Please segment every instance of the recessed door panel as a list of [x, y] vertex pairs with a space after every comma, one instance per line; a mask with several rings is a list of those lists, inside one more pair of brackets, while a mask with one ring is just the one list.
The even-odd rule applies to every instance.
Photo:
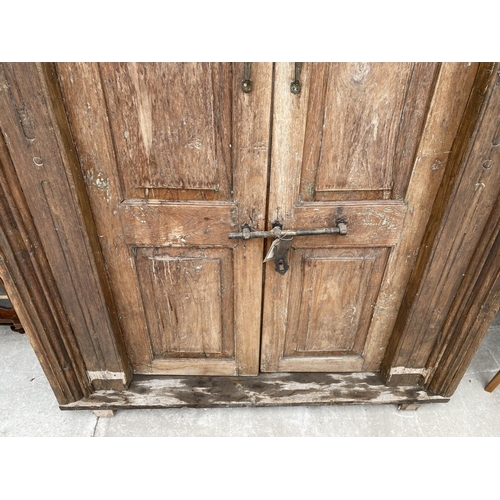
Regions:
[[294, 248], [291, 256], [290, 299], [288, 329], [289, 333], [285, 340], [284, 357], [361, 355], [365, 341], [373, 308], [375, 303], [387, 257], [387, 249], [308, 249]]
[[232, 182], [231, 152], [232, 142], [232, 66], [228, 64], [196, 63], [154, 63], [100, 64], [105, 97], [108, 107], [111, 132], [117, 153], [118, 168], [124, 187], [126, 197], [173, 198], [180, 195], [179, 190], [189, 199], [229, 199]]

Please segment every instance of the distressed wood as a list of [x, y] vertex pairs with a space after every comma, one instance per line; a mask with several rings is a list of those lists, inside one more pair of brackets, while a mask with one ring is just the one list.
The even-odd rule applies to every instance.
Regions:
[[478, 68], [478, 64], [456, 63], [443, 63], [440, 69], [416, 154], [411, 178], [406, 193], [405, 202], [408, 208], [402, 229], [400, 242], [391, 253], [377, 303], [374, 309], [371, 327], [372, 331], [371, 340], [366, 349], [366, 359], [372, 359], [363, 366], [368, 370], [380, 369], [386, 348], [393, 333], [398, 311], [414, 266], [438, 190], [445, 171], [450, 150], [459, 128], [468, 99]]
[[393, 155], [393, 174], [392, 199], [404, 201], [415, 162], [421, 137], [432, 100], [433, 92], [440, 69], [441, 63], [415, 63], [412, 68], [404, 104], [401, 112], [400, 125], [398, 132], [398, 138]]
[[263, 374], [258, 377], [178, 377], [170, 376], [159, 378], [143, 376], [136, 376], [127, 391], [96, 391], [90, 396], [75, 403], [60, 406], [62, 410], [89, 409], [106, 409], [113, 410], [141, 408], [206, 407], [242, 407], [251, 406], [260, 407], [280, 405], [318, 405], [439, 403], [448, 402], [447, 398], [436, 396], [417, 388], [392, 388], [384, 385], [377, 374], [369, 373], [334, 374]]
[[201, 249], [197, 251], [174, 248], [176, 249], [137, 248], [136, 264], [153, 352], [155, 359], [169, 357], [233, 358], [234, 365], [234, 314], [233, 309], [234, 299], [232, 250], [224, 248]]
[[[284, 63], [276, 66], [274, 115], [282, 118], [274, 121], [268, 209], [268, 226], [277, 218], [287, 227], [302, 228], [327, 227], [339, 218], [347, 220], [348, 236], [295, 238], [288, 256], [293, 265], [286, 275], [280, 276], [268, 267], [266, 272], [261, 367], [264, 372], [291, 370], [294, 362], [289, 357], [301, 334], [317, 339], [321, 345], [341, 346], [345, 333], [334, 327], [333, 312], [307, 316], [307, 332], [303, 331], [307, 307], [301, 300], [305, 287], [322, 300], [333, 304], [352, 299], [348, 308], [363, 307], [360, 322], [345, 309], [337, 312], [356, 322], [360, 330], [347, 336], [357, 341], [356, 350], [364, 359], [362, 369], [373, 372], [379, 369], [442, 177], [446, 161], [461, 120], [478, 65], [442, 64], [436, 77], [437, 65], [340, 65], [304, 64], [302, 72], [302, 92], [298, 95], [290, 94], [286, 84], [294, 64]], [[316, 272], [318, 281], [298, 286], [296, 276], [302, 266], [300, 258], [308, 248], [335, 254], [337, 247], [353, 252], [360, 248], [373, 249], [385, 246], [387, 251], [359, 301], [354, 299], [358, 293], [355, 276], [349, 280], [339, 264], [334, 272]], [[325, 351], [317, 355], [310, 354], [311, 362], [307, 367], [305, 359], [297, 360], [301, 370], [359, 370], [359, 359], [346, 349], [344, 369], [339, 354], [333, 348], [331, 364], [324, 359]], [[331, 201], [340, 193], [340, 200], [325, 202], [327, 192], [332, 193]], [[421, 142], [415, 142], [415, 130], [421, 131]], [[451, 91], [451, 83], [460, 85], [460, 92]], [[410, 115], [414, 106], [418, 116]]]
[[[0, 79], [0, 86], [3, 90], [0, 102], [0, 117], [5, 142], [41, 242], [41, 246], [52, 270], [57, 287], [87, 369], [97, 373], [121, 373], [120, 379], [127, 383], [131, 374], [125, 353], [102, 258], [90, 211], [84, 185], [82, 181], [53, 67], [41, 64], [3, 64]], [[94, 381], [96, 387], [123, 387], [123, 383], [114, 378]]]
[[118, 169], [124, 188], [125, 198], [134, 198], [142, 189], [169, 188], [173, 192], [179, 190], [214, 191], [219, 199], [229, 199], [232, 181], [231, 148], [232, 127], [231, 102], [232, 67], [228, 63], [100, 63], [100, 69], [110, 122], [112, 139], [117, 152]]
[[310, 63], [311, 70], [307, 122], [304, 140], [300, 196], [303, 201], [393, 199], [403, 199], [413, 165], [413, 161], [433, 86], [438, 65], [434, 63]]
[[310, 237], [306, 240], [302, 238], [296, 238], [293, 245], [300, 246], [307, 240], [307, 247], [323, 248], [328, 246], [343, 247], [390, 247], [396, 245], [399, 241], [401, 229], [407, 210], [406, 203], [399, 201], [389, 201], [382, 202], [378, 201], [371, 201], [359, 202], [347, 201], [342, 203], [334, 202], [326, 202], [306, 203], [296, 206], [294, 210], [294, 223], [296, 228], [309, 229], [334, 226], [339, 213], [347, 223], [348, 235], [340, 237], [331, 235]]
[[290, 310], [288, 329], [290, 333], [286, 336], [283, 356], [278, 365], [280, 371], [358, 371], [362, 369], [363, 361], [362, 355], [370, 322], [372, 306], [375, 300], [387, 259], [387, 249], [326, 249], [315, 249], [295, 250], [290, 261], [291, 275], [289, 306]]
[[112, 289], [124, 339], [127, 346], [127, 353], [132, 367], [137, 365], [138, 361], [151, 356], [147, 327], [144, 317], [141, 295], [136, 279], [131, 280], [129, 274], [125, 269], [135, 269], [133, 254], [124, 241], [124, 232], [118, 211], [119, 203], [124, 199], [124, 195], [118, 171], [115, 149], [112, 139], [107, 110], [98, 64], [94, 63], [57, 63], [56, 67], [86, 186], [90, 205]]
[[239, 226], [235, 223], [237, 212], [236, 204], [231, 203], [222, 203], [190, 202], [190, 204], [167, 202], [156, 200], [128, 200], [119, 204], [116, 208], [122, 221], [124, 242], [130, 245], [157, 246], [198, 246], [203, 245], [236, 246], [238, 242], [228, 241], [228, 233], [237, 230]]
[[[90, 394], [92, 390], [81, 354], [70, 323], [64, 309], [54, 277], [46, 259], [40, 239], [11, 159], [10, 152], [4, 140], [4, 131], [2, 127], [0, 141], [0, 277], [36, 354], [58, 402], [64, 404], [78, 400]], [[6, 89], [0, 86], [0, 99], [4, 100]]]
[[[254, 92], [241, 93], [242, 64], [62, 64], [52, 65], [4, 65], [0, 89], [1, 171], [0, 272], [62, 407], [109, 410], [125, 407], [240, 406], [290, 404], [396, 403], [409, 408], [424, 402], [446, 401], [455, 389], [500, 304], [500, 207], [496, 163], [500, 133], [498, 99], [490, 64], [303, 64], [301, 94], [289, 93], [294, 63], [253, 64]], [[348, 222], [348, 236], [295, 237], [289, 255], [291, 269], [284, 277], [277, 274], [272, 263], [265, 267], [265, 297], [262, 303], [263, 240], [229, 241], [226, 235], [246, 223], [262, 231], [278, 218], [288, 227], [307, 228], [332, 226], [339, 217]], [[390, 381], [398, 387], [385, 387], [377, 376], [385, 352]], [[119, 327], [135, 373], [130, 390], [120, 390], [130, 381]], [[92, 332], [93, 314], [107, 314], [101, 330]], [[419, 333], [415, 338], [405, 323], [420, 319]], [[311, 372], [258, 375], [260, 350], [263, 371]], [[407, 315], [414, 305], [425, 312]], [[422, 327], [430, 319], [431, 335]], [[260, 345], [261, 318], [264, 330]]]
[[482, 234], [474, 256], [469, 265], [451, 308], [447, 315], [443, 329], [443, 333], [434, 348], [427, 364], [428, 374], [428, 386], [435, 393], [451, 396], [456, 389], [487, 331], [500, 308], [500, 234], [500, 195]]
[[[347, 63], [333, 64], [329, 63], [325, 73], [326, 87], [325, 100], [320, 110], [323, 116], [319, 133], [311, 132], [311, 139], [315, 139], [316, 145], [307, 144], [316, 150], [317, 163], [314, 189], [319, 192], [354, 191], [357, 199], [362, 199], [365, 191], [390, 191], [392, 182], [392, 155], [387, 153], [395, 149], [398, 127], [412, 65], [408, 63]], [[304, 164], [303, 168], [313, 169], [313, 165]]]
[[498, 169], [488, 168], [488, 161], [496, 162], [494, 148], [491, 135], [498, 125], [500, 99], [488, 95], [495, 92], [496, 75], [492, 76], [492, 64], [483, 64], [478, 73], [464, 117], [459, 135], [449, 161], [449, 166], [433, 211], [432, 218], [422, 245], [423, 249], [420, 254], [396, 322], [395, 335], [391, 341], [384, 364], [384, 377], [390, 383], [401, 383], [398, 378], [391, 382], [392, 375], [397, 367], [405, 367], [407, 371], [419, 372], [422, 378], [429, 378], [433, 362], [429, 357], [440, 336], [450, 308], [473, 256], [475, 249], [493, 206], [499, 195], [500, 177]]
[[[227, 235], [245, 223], [262, 229], [265, 210], [271, 91], [272, 64], [255, 64], [253, 70], [254, 90], [250, 95], [241, 92], [242, 64], [221, 63], [149, 64], [61, 64], [57, 66], [95, 217], [133, 369], [140, 373], [186, 373], [187, 367], [192, 366], [192, 374], [210, 374], [208, 367], [213, 364], [213, 374], [257, 374], [259, 358], [261, 283], [253, 278], [262, 271], [263, 241], [240, 242], [229, 240]], [[178, 276], [158, 277], [168, 269], [163, 263], [178, 250], [164, 251], [164, 247], [185, 248], [183, 274], [189, 270], [192, 279], [184, 281]], [[151, 269], [144, 263], [154, 255], [159, 256]], [[180, 299], [181, 294], [190, 296], [189, 303]]]

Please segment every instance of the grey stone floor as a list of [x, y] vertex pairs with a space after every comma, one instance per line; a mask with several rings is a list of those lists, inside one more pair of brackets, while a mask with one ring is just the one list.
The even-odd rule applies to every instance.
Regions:
[[378, 437], [500, 436], [500, 387], [492, 393], [484, 392], [484, 386], [500, 368], [500, 315], [497, 315], [463, 380], [448, 404], [423, 405], [418, 411], [398, 411], [396, 405], [368, 406], [291, 407], [211, 409], [126, 410], [117, 412], [114, 418], [99, 418], [89, 411], [61, 411], [25, 335], [18, 334], [5, 327], [0, 327], [0, 436], [49, 437], [159, 436], [278, 437], [357, 437]]

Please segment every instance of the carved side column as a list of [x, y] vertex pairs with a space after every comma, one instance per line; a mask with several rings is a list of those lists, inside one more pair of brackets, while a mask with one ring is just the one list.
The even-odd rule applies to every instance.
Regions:
[[[130, 382], [131, 376], [110, 289], [92, 216], [53, 66], [49, 64], [2, 64], [0, 75], [0, 125], [2, 133], [2, 162], [5, 172], [9, 171], [11, 190], [24, 193], [24, 207], [17, 196], [12, 196], [2, 205], [2, 217], [10, 211], [20, 211], [22, 221], [29, 221], [38, 238], [31, 242], [21, 242], [12, 237], [4, 237], [1, 250], [5, 259], [4, 271], [8, 290], [20, 311], [24, 307], [23, 320], [30, 322], [31, 340], [39, 335], [39, 357], [46, 369], [56, 370], [50, 379], [56, 393], [56, 384], [65, 382], [57, 362], [47, 354], [54, 343], [74, 346], [67, 354], [78, 365], [77, 376], [81, 391], [64, 392], [66, 398], [77, 398], [90, 390], [89, 379], [94, 389], [123, 389]], [[51, 328], [47, 323], [42, 326], [51, 332], [47, 338], [40, 334], [42, 318], [32, 318], [34, 310], [28, 311], [26, 291], [37, 285], [29, 278], [29, 271], [18, 266], [19, 275], [24, 277], [24, 288], [19, 284], [13, 258], [23, 251], [33, 254], [31, 259], [45, 261], [44, 273], [36, 275], [41, 287], [40, 294], [55, 302], [61, 318], [65, 317], [66, 324]], [[42, 308], [43, 299], [39, 296], [33, 307]], [[86, 373], [82, 373], [81, 360]]]

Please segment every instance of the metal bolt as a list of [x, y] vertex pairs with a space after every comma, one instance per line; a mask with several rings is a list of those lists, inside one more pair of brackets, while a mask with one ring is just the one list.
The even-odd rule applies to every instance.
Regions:
[[299, 81], [293, 81], [291, 84], [290, 89], [293, 94], [299, 94], [301, 91], [301, 85]]
[[252, 90], [252, 81], [250, 80], [244, 80], [242, 83], [242, 88], [243, 92], [248, 93], [250, 93]]

